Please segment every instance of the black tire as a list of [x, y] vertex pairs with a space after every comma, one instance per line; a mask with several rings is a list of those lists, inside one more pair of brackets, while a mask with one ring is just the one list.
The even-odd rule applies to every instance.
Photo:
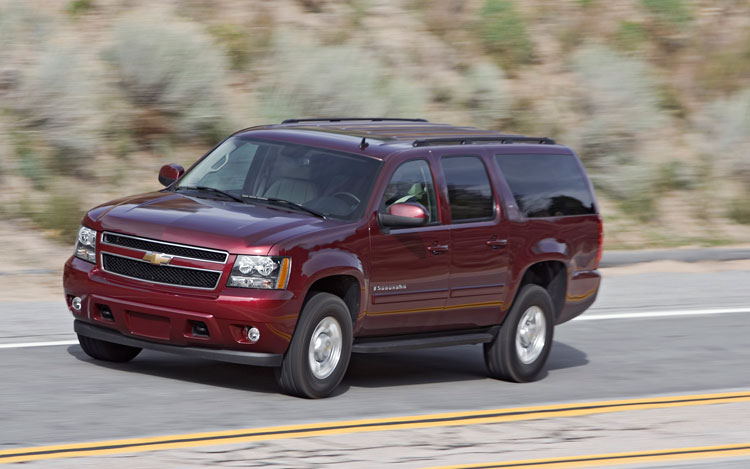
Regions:
[[[493, 341], [484, 345], [484, 357], [490, 376], [494, 378], [515, 382], [529, 382], [538, 377], [546, 362], [552, 345], [554, 322], [554, 309], [552, 300], [547, 290], [540, 286], [531, 284], [522, 287], [496, 337]], [[519, 325], [524, 314], [528, 311], [530, 316], [538, 318], [537, 310], [533, 307], [540, 308], [544, 321], [544, 343], [535, 347], [529, 344], [528, 348], [524, 347], [524, 341], [534, 343], [538, 334], [534, 334], [530, 342], [526, 334], [522, 340], [519, 333]], [[519, 352], [516, 342], [518, 333], [521, 344], [521, 352]]]
[[[340, 383], [348, 367], [352, 346], [352, 322], [348, 308], [341, 298], [328, 293], [316, 293], [307, 302], [303, 309], [294, 334], [281, 366], [277, 373], [277, 379], [283, 393], [306, 398], [320, 398], [328, 396]], [[336, 361], [323, 357], [318, 363], [331, 364], [332, 369], [326, 376], [326, 369], [317, 367], [314, 371], [313, 360], [317, 360], [310, 346], [313, 335], [319, 326], [326, 330], [325, 326], [335, 329], [338, 323], [341, 341], [331, 340], [332, 357], [337, 353], [335, 344], [340, 343], [340, 352]], [[334, 329], [331, 334], [321, 334], [323, 341], [336, 335]], [[329, 347], [324, 347], [323, 356], [327, 353]], [[309, 357], [312, 353], [314, 358]]]
[[95, 359], [113, 362], [127, 362], [133, 359], [141, 352], [142, 348], [133, 347], [104, 341], [84, 336], [79, 334], [78, 339], [80, 346], [86, 354]]

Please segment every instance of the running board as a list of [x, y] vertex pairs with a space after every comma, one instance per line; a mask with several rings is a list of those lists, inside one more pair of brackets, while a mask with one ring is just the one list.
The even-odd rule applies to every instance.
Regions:
[[427, 348], [474, 344], [491, 342], [496, 337], [499, 325], [479, 330], [475, 329], [464, 332], [451, 332], [435, 334], [424, 334], [370, 338], [370, 337], [355, 339], [351, 353], [378, 353], [396, 351], [413, 350]]

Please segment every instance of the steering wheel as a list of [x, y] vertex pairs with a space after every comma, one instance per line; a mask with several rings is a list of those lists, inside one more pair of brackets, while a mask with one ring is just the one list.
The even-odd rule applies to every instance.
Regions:
[[[332, 193], [332, 197], [342, 198], [346, 197], [354, 200], [356, 205], [360, 204], [360, 199], [355, 195], [349, 192], [341, 191], [342, 192], [337, 192], [333, 194]], [[343, 196], [345, 197], [340, 197]]]

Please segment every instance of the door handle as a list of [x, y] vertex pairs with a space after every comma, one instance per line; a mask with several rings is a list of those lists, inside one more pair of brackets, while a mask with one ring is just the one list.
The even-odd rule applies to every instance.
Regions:
[[446, 245], [441, 245], [433, 244], [435, 245], [428, 246], [427, 249], [430, 252], [435, 255], [439, 255], [440, 254], [448, 251], [450, 246]]
[[486, 241], [486, 245], [491, 247], [493, 249], [497, 249], [500, 247], [506, 246], [508, 242], [507, 241], [506, 239], [494, 239], [493, 237], [493, 239]]

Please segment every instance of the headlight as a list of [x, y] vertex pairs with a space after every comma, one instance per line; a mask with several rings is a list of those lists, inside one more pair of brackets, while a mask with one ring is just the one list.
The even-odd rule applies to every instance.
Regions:
[[74, 256], [89, 262], [96, 263], [96, 238], [97, 232], [86, 227], [82, 227], [79, 229]]
[[291, 259], [283, 257], [257, 256], [239, 255], [233, 266], [227, 285], [229, 287], [251, 288], [262, 289], [285, 289], [287, 285], [291, 264]]

